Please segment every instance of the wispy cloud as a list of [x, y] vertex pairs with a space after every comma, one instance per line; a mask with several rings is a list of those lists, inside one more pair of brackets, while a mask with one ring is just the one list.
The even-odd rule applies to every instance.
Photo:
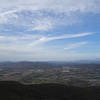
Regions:
[[0, 2], [0, 7], [2, 8], [17, 7], [21, 6], [23, 7], [27, 7], [27, 9], [38, 10], [42, 9], [53, 10], [57, 12], [57, 11], [60, 12], [70, 12], [75, 11], [73, 12], [80, 10], [78, 11], [85, 12], [100, 12], [100, 8], [99, 4], [100, 6], [100, 1], [98, 0], [75, 0], [77, 1], [71, 0], [65, 0], [67, 1], [63, 0], [42, 0], [42, 3], [41, 0], [27, 0], [29, 1], [23, 0], [12, 0], [14, 1], [10, 0], [0, 0], [1, 4]]
[[[0, 24], [5, 24], [5, 23], [9, 25], [9, 23], [12, 24], [16, 25], [16, 24], [20, 26], [27, 26], [27, 29], [25, 30], [38, 31], [47, 31], [55, 28], [55, 26], [62, 25], [63, 22], [63, 25], [72, 25], [72, 24], [80, 22], [82, 20], [74, 13], [78, 11], [82, 13], [85, 12], [100, 13], [100, 1], [98, 0], [76, 0], [76, 2], [72, 0], [50, 0], [42, 0], [42, 3], [41, 0], [30, 0], [26, 1], [22, 0], [16, 0], [12, 1], [8, 0], [0, 0]], [[23, 20], [25, 15], [26, 16], [27, 16], [25, 20]], [[31, 14], [30, 12], [32, 12], [32, 16]], [[46, 13], [48, 14], [44, 14], [44, 12]], [[37, 13], [35, 12], [38, 12], [38, 15]], [[33, 16], [36, 15], [37, 14], [37, 16]], [[24, 13], [26, 12], [27, 14]], [[53, 14], [53, 18], [52, 16]], [[55, 15], [55, 19], [54, 17]], [[20, 22], [21, 20], [21, 24]]]
[[47, 31], [54, 28], [54, 27], [56, 23], [57, 22], [53, 21], [52, 17], [46, 17], [42, 18], [42, 17], [37, 19], [33, 21], [32, 20], [32, 24], [33, 24], [31, 29], [29, 30], [36, 31]]
[[[0, 41], [4, 41], [2, 42], [1, 42], [0, 46], [0, 50], [4, 50], [2, 51], [6, 50], [9, 51], [7, 50], [12, 51], [27, 51], [25, 52], [31, 51], [31, 52], [35, 50], [38, 50], [39, 48], [40, 47], [36, 45], [40, 45], [41, 48], [41, 44], [47, 42], [52, 42], [52, 41], [61, 39], [74, 38], [84, 37], [85, 36], [91, 35], [94, 33], [90, 32], [92, 33], [85, 33], [73, 34], [69, 34], [58, 36], [47, 37], [42, 35], [37, 35], [33, 34], [35, 35], [30, 35], [16, 36], [0, 36]], [[68, 49], [66, 50], [71, 49], [78, 47], [81, 47], [79, 46], [84, 45], [88, 43], [86, 42], [79, 42], [81, 43], [77, 43], [69, 45], [68, 46], [68, 47], [64, 49]], [[34, 46], [34, 50], [33, 48]], [[6, 41], [8, 42], [5, 42]]]
[[82, 37], [94, 34], [95, 33], [90, 32], [89, 33], [85, 33], [73, 34], [66, 34], [58, 36], [47, 37], [47, 36], [42, 35], [38, 34], [28, 35], [23, 35], [19, 36], [21, 35], [13, 36], [0, 35], [0, 41], [10, 41], [14, 42], [15, 41], [19, 41], [20, 44], [22, 41], [28, 40], [32, 40], [29, 42], [32, 42], [28, 45], [32, 46], [42, 43], [44, 43], [50, 41], [64, 39], [71, 38], [75, 38]]
[[37, 40], [30, 44], [30, 46], [32, 46], [42, 43], [55, 40], [64, 39], [71, 38], [75, 38], [82, 37], [94, 34], [95, 33], [90, 32], [89, 33], [85, 33], [73, 34], [68, 34], [54, 37], [43, 37], [38, 40]]
[[27, 39], [25, 40], [30, 39], [36, 39], [42, 37], [44, 35], [36, 34], [29, 35], [31, 34], [28, 34], [24, 35], [14, 35], [16, 36], [12, 35], [10, 36], [4, 35], [0, 35], [0, 40], [12, 40], [10, 41], [17, 40], [23, 40]]
[[8, 23], [9, 19], [12, 18], [18, 18], [17, 14], [14, 14], [19, 11], [21, 10], [17, 9], [13, 9], [15, 10], [11, 10], [5, 11], [0, 13], [0, 24], [7, 23]]
[[77, 42], [79, 43], [74, 43], [69, 45], [65, 48], [63, 49], [68, 50], [80, 47], [80, 46], [88, 44], [88, 42]]
[[[80, 21], [76, 16], [67, 14], [63, 15], [62, 13], [58, 13], [50, 11], [45, 11], [44, 13], [43, 9], [41, 12], [41, 10], [35, 11], [30, 9], [28, 10], [29, 9], [19, 8], [20, 9], [15, 8], [14, 10], [8, 10], [4, 12], [1, 12], [0, 15], [0, 25], [5, 24], [9, 26], [10, 25], [16, 26], [20, 26], [21, 28], [26, 27], [26, 30], [31, 31], [46, 31], [46, 32], [50, 30], [52, 30], [58, 26], [63, 26], [67, 25], [66, 26], [74, 24], [80, 22]], [[12, 29], [11, 29], [12, 31], [14, 30]], [[69, 20], [66, 20], [67, 19]]]

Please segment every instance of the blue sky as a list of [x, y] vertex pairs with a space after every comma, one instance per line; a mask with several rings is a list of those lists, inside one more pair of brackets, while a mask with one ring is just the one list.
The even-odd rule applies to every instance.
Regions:
[[25, 60], [32, 61], [66, 61], [83, 60], [87, 60], [96, 59], [100, 58], [100, 0], [41, 0], [29, 0], [0, 0], [0, 61], [21, 61]]

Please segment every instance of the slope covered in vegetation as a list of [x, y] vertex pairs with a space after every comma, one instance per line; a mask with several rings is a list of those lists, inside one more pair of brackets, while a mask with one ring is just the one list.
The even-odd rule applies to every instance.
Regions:
[[69, 87], [64, 85], [56, 84], [44, 84], [24, 85], [17, 82], [3, 81], [1, 81], [0, 84], [0, 100], [100, 100], [100, 87], [87, 87], [83, 88], [77, 87], [71, 87], [71, 86]]

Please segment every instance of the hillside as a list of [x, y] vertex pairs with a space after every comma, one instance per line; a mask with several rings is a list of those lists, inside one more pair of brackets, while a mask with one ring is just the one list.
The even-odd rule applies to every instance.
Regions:
[[69, 87], [64, 85], [56, 84], [44, 84], [24, 85], [17, 82], [5, 81], [1, 81], [0, 84], [0, 100], [100, 100], [100, 87], [87, 87], [83, 88], [77, 87], [71, 87], [71, 86]]

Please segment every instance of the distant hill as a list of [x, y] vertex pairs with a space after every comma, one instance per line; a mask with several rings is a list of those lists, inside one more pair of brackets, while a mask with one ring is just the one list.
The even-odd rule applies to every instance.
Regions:
[[30, 62], [26, 61], [24, 62], [1, 62], [0, 64], [0, 68], [47, 68], [56, 67], [56, 65], [55, 64], [51, 64], [47, 62]]
[[23, 62], [1, 62], [0, 64], [0, 68], [53, 68], [65, 66], [75, 67], [75, 66], [79, 67], [77, 66], [82, 67], [100, 67], [100, 63], [89, 63], [85, 62], [87, 63], [84, 63], [80, 62], [82, 63], [78, 62], [68, 62], [70, 63], [66, 62], [30, 62], [27, 61]]
[[24, 85], [17, 82], [5, 81], [1, 81], [0, 84], [0, 100], [100, 100], [100, 87], [87, 87], [83, 88], [77, 87], [71, 87], [71, 86], [69, 87], [65, 85], [57, 84], [44, 84]]

